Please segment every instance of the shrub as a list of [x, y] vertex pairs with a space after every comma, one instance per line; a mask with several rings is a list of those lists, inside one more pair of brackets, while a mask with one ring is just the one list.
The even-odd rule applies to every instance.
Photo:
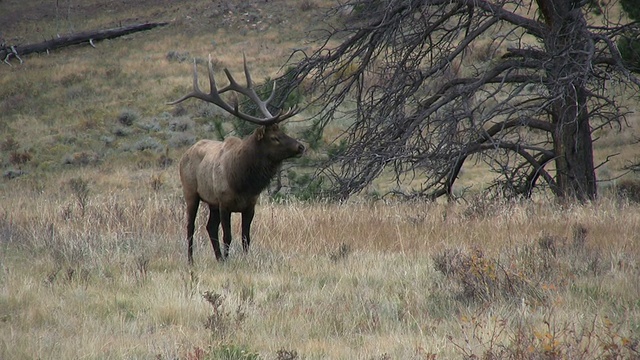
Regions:
[[281, 349], [276, 352], [276, 359], [279, 360], [295, 360], [299, 358], [298, 355], [297, 351], [293, 350]]
[[113, 130], [113, 134], [118, 137], [126, 137], [132, 134], [132, 132], [130, 129], [121, 127], [118, 127]]
[[306, 12], [312, 10], [316, 8], [316, 5], [313, 1], [309, 0], [302, 0], [299, 5], [299, 7], [302, 12]]
[[9, 161], [12, 165], [19, 166], [23, 165], [32, 160], [32, 155], [30, 152], [26, 151], [12, 151], [9, 156]]
[[169, 155], [169, 150], [170, 149], [166, 148], [164, 154], [162, 154], [158, 160], [157, 164], [159, 168], [164, 169], [165, 169], [172, 165], [174, 161]]
[[193, 129], [195, 125], [195, 124], [193, 120], [186, 116], [182, 116], [180, 117], [174, 118], [169, 121], [169, 129], [170, 131], [179, 132], [185, 132]]
[[618, 182], [617, 186], [617, 190], [616, 192], [619, 198], [626, 199], [632, 202], [640, 203], [640, 179], [623, 179]]
[[601, 319], [595, 318], [591, 325], [581, 326], [571, 323], [557, 323], [550, 319], [545, 319], [541, 324], [529, 324], [521, 322], [511, 323], [514, 319], [500, 318], [491, 324], [484, 323], [482, 315], [461, 317], [460, 325], [465, 339], [464, 343], [456, 341], [449, 335], [448, 339], [461, 354], [463, 359], [599, 359], [638, 359], [640, 339], [633, 335], [629, 336], [621, 333], [615, 325], [606, 317]]
[[22, 170], [8, 169], [10, 170], [6, 170], [3, 174], [3, 177], [6, 179], [14, 179], [21, 176], [26, 174], [26, 172]]
[[172, 62], [182, 62], [191, 60], [191, 57], [189, 52], [169, 51], [165, 57], [167, 61]]
[[196, 142], [196, 138], [193, 134], [185, 133], [174, 133], [168, 141], [169, 147], [174, 148], [178, 148], [192, 145]]
[[86, 208], [88, 201], [90, 191], [89, 186], [89, 182], [81, 177], [76, 177], [78, 178], [73, 178], [68, 181], [68, 186], [74, 196], [81, 211], [81, 215], [83, 218], [86, 213]]
[[[205, 321], [204, 323], [204, 327], [209, 330], [214, 338], [225, 339], [229, 337], [233, 331], [237, 329], [241, 324], [245, 317], [245, 314], [240, 306], [234, 312], [226, 311], [224, 304], [224, 296], [215, 292], [207, 291], [202, 294], [202, 297], [211, 305], [212, 311]], [[220, 357], [213, 357], [217, 359]]]
[[207, 358], [211, 359], [228, 360], [256, 360], [260, 359], [259, 354], [250, 350], [243, 346], [234, 345], [228, 344], [223, 344], [216, 347], [212, 348], [210, 353]]
[[65, 156], [63, 160], [63, 164], [68, 165], [81, 166], [94, 165], [100, 163], [100, 155], [95, 152], [91, 151], [79, 151], [81, 152], [76, 152], [72, 154]]
[[133, 125], [133, 123], [139, 119], [139, 115], [136, 111], [129, 109], [123, 109], [118, 117], [118, 122], [123, 125], [125, 126], [129, 126]]
[[163, 148], [159, 141], [151, 137], [147, 137], [138, 141], [133, 145], [133, 149], [139, 151], [150, 150], [157, 151]]
[[545, 296], [526, 278], [524, 273], [514, 270], [512, 266], [506, 266], [497, 260], [486, 257], [481, 249], [474, 249], [470, 253], [460, 250], [451, 250], [447, 249], [433, 257], [435, 269], [443, 274], [454, 282], [460, 290], [458, 296], [460, 300], [489, 302], [499, 298], [518, 301], [525, 298], [537, 303], [544, 302]]
[[10, 136], [6, 138], [0, 143], [0, 150], [3, 151], [12, 152], [18, 150], [19, 146], [19, 142], [15, 140], [12, 136]]
[[138, 126], [143, 129], [149, 132], [157, 132], [161, 130], [162, 128], [158, 119], [154, 118], [147, 121], [140, 123]]

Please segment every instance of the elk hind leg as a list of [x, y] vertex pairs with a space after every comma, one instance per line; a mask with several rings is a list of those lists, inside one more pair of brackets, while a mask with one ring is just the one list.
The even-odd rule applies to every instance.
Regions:
[[217, 206], [209, 205], [210, 215], [207, 224], [207, 229], [214, 252], [217, 260], [223, 259], [223, 255], [220, 248], [220, 244], [218, 238], [218, 230], [221, 220], [220, 215], [220, 211]]
[[251, 207], [242, 212], [242, 240], [243, 250], [246, 254], [248, 252], [251, 240], [250, 237], [250, 229], [253, 218], [254, 218], [255, 210], [253, 207]]

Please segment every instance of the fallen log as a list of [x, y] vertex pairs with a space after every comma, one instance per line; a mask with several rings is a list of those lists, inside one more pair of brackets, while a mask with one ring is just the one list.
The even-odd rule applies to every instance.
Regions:
[[136, 24], [128, 26], [101, 30], [87, 31], [59, 37], [46, 41], [34, 44], [22, 45], [0, 45], [0, 58], [9, 65], [9, 61], [13, 56], [22, 62], [20, 56], [32, 53], [36, 53], [47, 52], [58, 48], [86, 43], [94, 46], [93, 42], [122, 36], [136, 32], [149, 30], [161, 26], [165, 26], [169, 22], [160, 22], [158, 23], [150, 23]]

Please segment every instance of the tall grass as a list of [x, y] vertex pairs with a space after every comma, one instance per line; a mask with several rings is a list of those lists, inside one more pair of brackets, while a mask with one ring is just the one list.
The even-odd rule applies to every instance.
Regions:
[[[0, 358], [214, 358], [218, 356], [271, 359], [294, 355], [298, 358], [352, 358], [393, 359], [476, 356], [523, 358], [587, 358], [611, 356], [638, 357], [637, 333], [640, 328], [640, 264], [640, 207], [607, 199], [587, 206], [563, 206], [546, 203], [459, 204], [354, 202], [344, 204], [264, 203], [258, 208], [251, 251], [244, 256], [239, 243], [239, 225], [234, 217], [235, 240], [229, 262], [217, 263], [203, 227], [206, 213], [199, 217], [194, 268], [186, 266], [182, 203], [176, 183], [168, 182], [159, 190], [146, 181], [132, 182], [128, 190], [113, 185], [111, 177], [68, 174], [37, 188], [27, 181], [16, 182], [3, 194], [0, 209], [1, 254], [0, 259]], [[143, 176], [139, 173], [114, 175], [123, 179]], [[83, 212], [78, 197], [86, 196]], [[76, 183], [84, 181], [88, 190]]]

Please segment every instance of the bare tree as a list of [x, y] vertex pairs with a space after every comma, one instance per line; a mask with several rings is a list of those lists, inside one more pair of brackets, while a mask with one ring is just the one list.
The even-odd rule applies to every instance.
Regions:
[[[321, 170], [332, 179], [336, 196], [345, 197], [362, 190], [382, 174], [393, 174], [403, 195], [434, 197], [452, 194], [452, 188], [465, 164], [478, 161], [486, 163], [496, 173], [492, 188], [511, 196], [530, 196], [536, 185], [546, 185], [556, 197], [588, 201], [597, 197], [592, 133], [603, 126], [623, 127], [626, 111], [615, 96], [613, 88], [637, 92], [640, 82], [626, 67], [615, 44], [616, 39], [627, 27], [620, 16], [614, 20], [608, 11], [617, 5], [612, 1], [595, 14], [587, 1], [570, 0], [351, 0], [326, 17], [333, 25], [320, 37], [324, 42], [319, 49], [299, 62], [294, 70], [297, 79], [310, 78], [322, 107], [317, 119], [321, 127], [338, 118], [349, 118], [342, 144]], [[335, 21], [339, 14], [349, 13], [341, 22]]]

